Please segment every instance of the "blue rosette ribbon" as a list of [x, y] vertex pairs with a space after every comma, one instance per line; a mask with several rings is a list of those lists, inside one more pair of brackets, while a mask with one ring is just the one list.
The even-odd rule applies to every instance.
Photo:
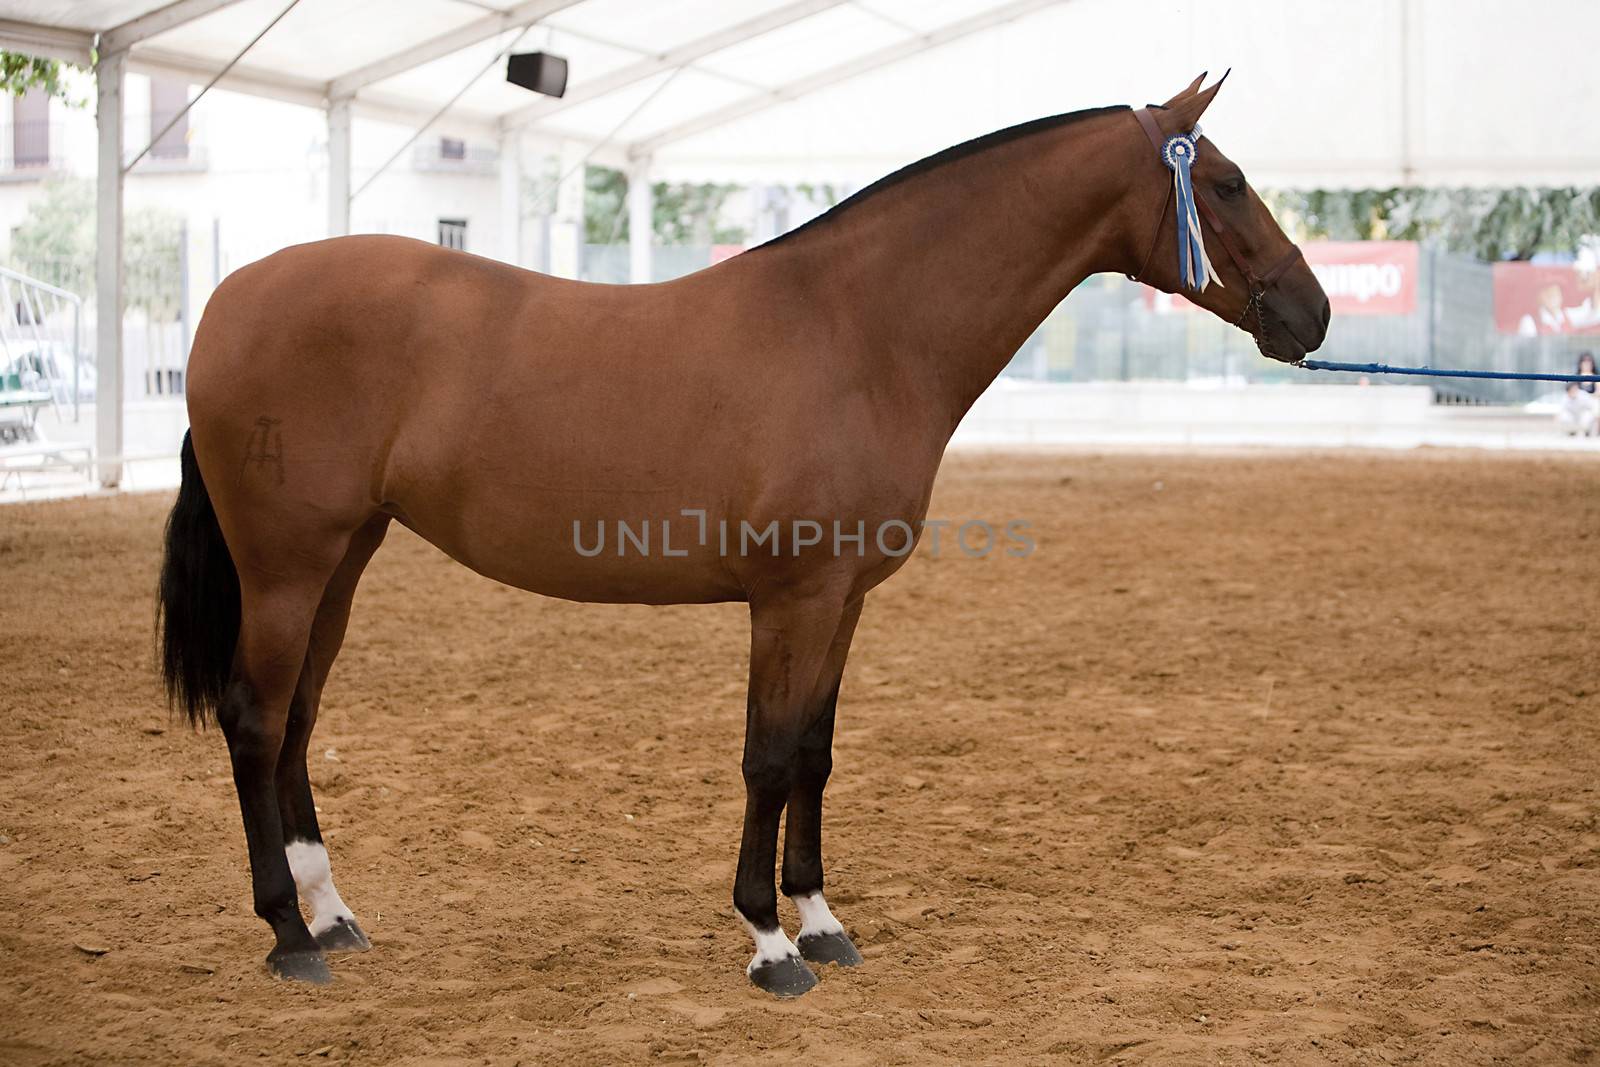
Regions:
[[1223, 285], [1206, 253], [1201, 226], [1197, 211], [1191, 171], [1198, 152], [1197, 142], [1201, 131], [1198, 126], [1189, 134], [1173, 134], [1166, 140], [1161, 153], [1163, 162], [1173, 173], [1175, 199], [1177, 211], [1179, 274], [1184, 286], [1202, 291], [1212, 282]]

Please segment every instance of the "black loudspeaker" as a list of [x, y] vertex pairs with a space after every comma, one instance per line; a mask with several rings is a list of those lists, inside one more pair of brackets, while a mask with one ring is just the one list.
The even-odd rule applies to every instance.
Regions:
[[568, 77], [568, 61], [564, 58], [541, 52], [514, 54], [508, 56], [507, 81], [518, 86], [546, 95], [559, 98], [564, 95]]

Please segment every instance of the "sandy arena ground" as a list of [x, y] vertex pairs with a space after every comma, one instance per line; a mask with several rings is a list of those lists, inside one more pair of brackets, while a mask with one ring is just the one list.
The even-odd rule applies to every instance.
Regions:
[[0, 1063], [345, 1062], [374, 1063], [1528, 1063], [1593, 1062], [1600, 1044], [1600, 599], [1600, 468], [1585, 458], [1336, 455], [952, 457], [933, 503], [936, 517], [1032, 520], [1040, 547], [1030, 559], [919, 558], [869, 599], [844, 688], [827, 833], [830, 899], [868, 958], [857, 972], [829, 968], [811, 995], [780, 1004], [745, 984], [749, 946], [729, 901], [742, 804], [744, 609], [592, 607], [544, 600], [489, 584], [397, 527], [367, 574], [314, 744], [313, 774], [339, 886], [374, 939], [374, 952], [334, 959], [335, 985], [312, 989], [273, 981], [262, 964], [270, 932], [251, 914], [242, 835], [222, 741], [169, 723], [152, 672], [152, 588], [167, 497], [135, 495], [0, 510]]

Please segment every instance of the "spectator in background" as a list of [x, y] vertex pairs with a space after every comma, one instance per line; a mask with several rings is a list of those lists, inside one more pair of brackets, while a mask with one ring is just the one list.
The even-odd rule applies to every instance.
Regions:
[[[1594, 436], [1600, 433], [1600, 394], [1596, 390], [1596, 383], [1590, 382], [1583, 383], [1569, 382], [1556, 414], [1558, 426], [1569, 436]], [[1586, 351], [1579, 354], [1575, 371], [1576, 375], [1593, 376], [1597, 374], [1595, 356], [1590, 352]]]
[[[1595, 356], [1590, 352], [1586, 351], [1579, 354], [1575, 373], [1582, 376], [1593, 376], [1597, 374]], [[1597, 390], [1597, 383], [1588, 382], [1586, 383], [1577, 383], [1583, 392], [1595, 394]]]
[[1600, 396], [1582, 391], [1578, 383], [1568, 383], [1565, 395], [1556, 415], [1558, 425], [1568, 436], [1595, 436], [1600, 418]]

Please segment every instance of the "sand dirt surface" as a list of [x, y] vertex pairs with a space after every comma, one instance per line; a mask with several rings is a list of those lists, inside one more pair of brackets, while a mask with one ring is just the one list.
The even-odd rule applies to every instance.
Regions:
[[0, 509], [0, 1063], [366, 1063], [1593, 1063], [1600, 1048], [1600, 468], [1584, 459], [1307, 453], [1290, 455], [953, 456], [939, 482], [935, 517], [1031, 520], [1039, 547], [1030, 559], [918, 558], [869, 599], [844, 686], [826, 836], [830, 901], [867, 956], [856, 972], [827, 968], [808, 997], [778, 1003], [746, 985], [747, 943], [729, 903], [743, 794], [739, 768], [747, 639], [743, 607], [634, 608], [564, 604], [496, 587], [397, 528], [368, 572], [314, 741], [312, 773], [340, 889], [373, 938], [374, 952], [334, 958], [335, 984], [317, 989], [273, 981], [262, 966], [270, 932], [251, 912], [242, 835], [221, 735], [195, 735], [168, 720], [152, 670], [152, 591], [165, 496], [130, 496]]

